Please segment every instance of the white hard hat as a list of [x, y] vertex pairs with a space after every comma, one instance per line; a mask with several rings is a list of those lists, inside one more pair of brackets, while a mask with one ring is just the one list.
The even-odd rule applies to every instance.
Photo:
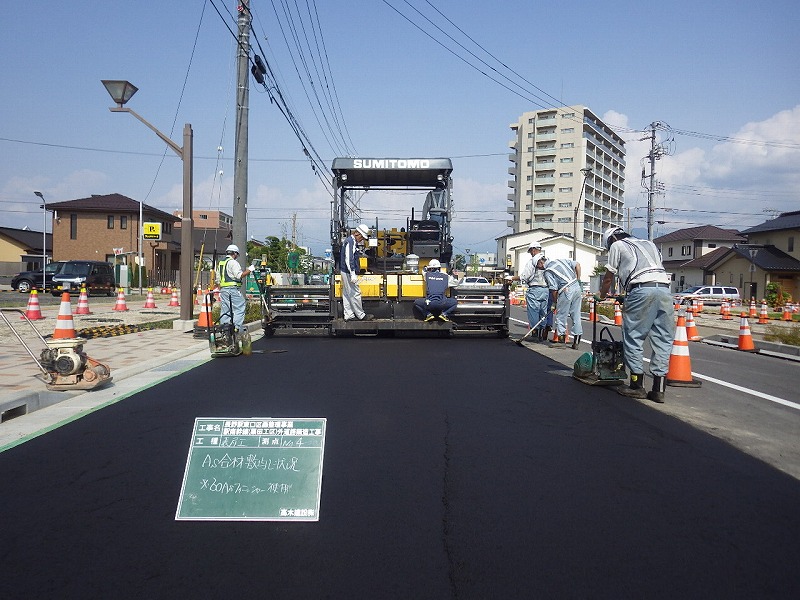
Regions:
[[532, 249], [541, 249], [542, 247], [541, 243], [537, 241], [535, 241], [530, 243], [527, 249], [529, 251]]
[[230, 244], [226, 249], [226, 254], [228, 254], [234, 252], [238, 254], [240, 253], [239, 247], [238, 246], [234, 244]]
[[361, 236], [365, 238], [369, 238], [369, 229], [364, 223], [358, 225], [355, 229]]
[[625, 232], [621, 227], [614, 225], [607, 228], [602, 237], [602, 244], [606, 249], [610, 249], [610, 238], [616, 234]]
[[538, 253], [533, 256], [532, 260], [534, 265], [538, 265], [539, 260], [546, 260], [546, 256], [542, 253]]
[[428, 268], [441, 268], [441, 264], [439, 260], [435, 259], [433, 259], [427, 264]]

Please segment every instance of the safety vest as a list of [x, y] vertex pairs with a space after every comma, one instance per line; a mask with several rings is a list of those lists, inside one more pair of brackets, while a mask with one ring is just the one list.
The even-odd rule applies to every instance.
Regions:
[[577, 281], [576, 272], [570, 263], [565, 259], [554, 259], [546, 262], [545, 272], [550, 272], [556, 279], [559, 286], [559, 292], [571, 284]]
[[662, 274], [667, 274], [664, 269], [657, 249], [653, 243], [646, 240], [632, 239], [626, 238], [619, 241], [627, 245], [631, 250], [634, 256], [634, 265], [628, 277], [622, 282], [623, 286], [627, 289], [631, 282], [642, 275], [653, 273]]
[[228, 256], [226, 258], [220, 261], [218, 265], [219, 285], [221, 287], [233, 287], [241, 285], [241, 280], [229, 279], [227, 272], [227, 264], [229, 260], [232, 260], [232, 257]]

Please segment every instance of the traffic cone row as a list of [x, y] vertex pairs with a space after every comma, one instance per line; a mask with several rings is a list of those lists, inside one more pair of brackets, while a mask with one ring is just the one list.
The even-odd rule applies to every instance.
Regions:
[[71, 309], [70, 296], [68, 292], [63, 292], [57, 318], [57, 323], [52, 337], [55, 339], [71, 339], [76, 338], [76, 332], [74, 326], [73, 317]]
[[[666, 384], [671, 386], [684, 387], [701, 387], [702, 382], [692, 377], [691, 364], [686, 323], [686, 316], [679, 314], [666, 377]], [[689, 311], [687, 315], [693, 315]]]
[[20, 317], [21, 320], [27, 319], [32, 321], [47, 318], [42, 315], [38, 297], [38, 293], [36, 289], [32, 289], [26, 309], [25, 315]]
[[750, 331], [747, 313], [743, 312], [742, 311], [740, 321], [740, 328], [738, 342], [738, 350], [750, 352], [757, 352], [752, 337], [751, 331]]
[[124, 293], [122, 288], [120, 286], [118, 293], [117, 299], [115, 305], [112, 310], [115, 311], [120, 311], [122, 312], [130, 310], [127, 307]]
[[180, 306], [178, 298], [177, 291], [174, 287], [172, 290], [171, 297], [170, 301], [167, 306], [174, 307]]
[[74, 314], [79, 315], [89, 315], [93, 313], [89, 309], [88, 298], [88, 294], [86, 288], [82, 286], [80, 292], [78, 303]]
[[153, 309], [157, 308], [153, 294], [152, 288], [149, 288], [147, 294], [146, 301], [143, 307], [145, 309]]
[[621, 307], [620, 303], [617, 301], [615, 301], [614, 306], [614, 321], [615, 325], [620, 326], [622, 325], [623, 321]]

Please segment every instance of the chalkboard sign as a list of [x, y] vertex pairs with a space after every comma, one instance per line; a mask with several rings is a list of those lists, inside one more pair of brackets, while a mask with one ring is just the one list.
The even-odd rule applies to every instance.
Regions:
[[319, 521], [319, 514], [326, 419], [230, 418], [196, 418], [175, 520]]

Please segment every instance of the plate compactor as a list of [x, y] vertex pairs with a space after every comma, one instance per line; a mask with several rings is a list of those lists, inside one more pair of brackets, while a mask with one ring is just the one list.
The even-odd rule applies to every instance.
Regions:
[[[53, 391], [91, 390], [111, 382], [112, 378], [109, 367], [87, 356], [83, 349], [87, 339], [79, 337], [54, 339], [45, 339], [21, 309], [1, 309], [0, 315], [41, 371], [38, 376], [45, 384], [48, 390]], [[20, 312], [23, 320], [28, 322], [35, 334], [45, 346], [38, 358], [5, 315], [5, 311]]]
[[[609, 329], [605, 327], [601, 330], [600, 339], [597, 339], [597, 316], [592, 324], [592, 339], [591, 346], [592, 352], [582, 354], [574, 364], [573, 371], [573, 377], [578, 380], [589, 385], [601, 385], [606, 386], [623, 384], [627, 376], [623, 360], [623, 345], [621, 341], [615, 341]], [[604, 334], [607, 334], [609, 339], [604, 339]]]
[[[216, 322], [212, 325], [208, 327], [208, 337], [211, 356], [216, 357], [238, 356], [242, 354], [249, 355], [252, 351], [252, 343], [249, 331], [245, 330], [241, 331], [237, 331], [232, 322], [233, 311], [232, 306], [225, 307], [220, 305], [221, 311], [226, 310], [231, 322], [227, 323]], [[211, 306], [214, 299], [213, 294], [209, 294], [206, 300], [208, 305]]]

